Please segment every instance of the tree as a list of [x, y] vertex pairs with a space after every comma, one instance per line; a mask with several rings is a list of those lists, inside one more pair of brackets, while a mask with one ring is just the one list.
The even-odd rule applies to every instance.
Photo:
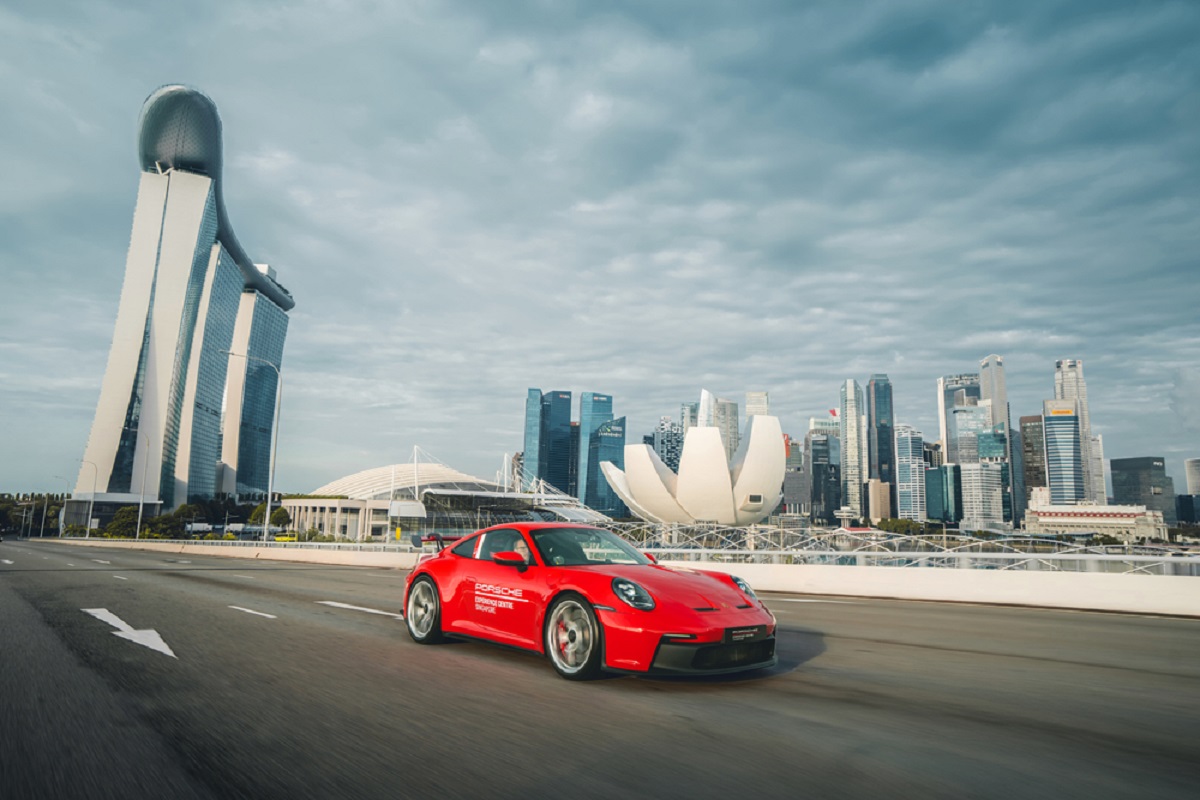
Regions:
[[[290, 515], [284, 507], [280, 506], [274, 506], [271, 515], [270, 525], [276, 527], [285, 527], [290, 524], [291, 520]], [[265, 513], [265, 502], [255, 507], [249, 518], [250, 524], [261, 524]]]
[[139, 509], [135, 506], [124, 506], [116, 511], [112, 519], [104, 529], [104, 536], [111, 538], [134, 538], [136, 534], [137, 521], [139, 514]]

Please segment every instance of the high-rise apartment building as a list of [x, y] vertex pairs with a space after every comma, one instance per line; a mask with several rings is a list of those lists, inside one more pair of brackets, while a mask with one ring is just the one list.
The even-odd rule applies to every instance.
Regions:
[[1161, 512], [1166, 526], [1177, 525], [1176, 504], [1173, 479], [1166, 474], [1165, 459], [1161, 457], [1137, 457], [1110, 460], [1113, 489], [1113, 498], [1116, 505], [1141, 505], [1152, 511]]
[[1046, 480], [1052, 505], [1072, 505], [1087, 501], [1087, 487], [1084, 480], [1083, 459], [1081, 445], [1081, 423], [1076, 400], [1048, 400], [1043, 402], [1043, 432], [1045, 455]]
[[868, 476], [888, 485], [891, 499], [895, 500], [895, 488], [894, 419], [892, 385], [886, 374], [876, 374], [871, 376], [867, 384], [865, 398], [867, 409]]
[[910, 425], [899, 424], [895, 430], [896, 484], [896, 514], [897, 518], [921, 521], [926, 520], [926, 499], [924, 446], [922, 434]]
[[1091, 503], [1103, 505], [1107, 502], [1102, 441], [1099, 437], [1094, 435], [1091, 428], [1087, 388], [1084, 377], [1082, 360], [1074, 359], [1056, 360], [1055, 373], [1055, 400], [1075, 401], [1079, 419], [1085, 498]]
[[868, 458], [866, 436], [866, 420], [863, 391], [855, 379], [847, 379], [841, 388], [840, 439], [842, 458], [841, 468], [842, 502], [858, 518], [864, 517], [865, 509], [864, 487], [868, 476]]
[[141, 173], [123, 286], [107, 367], [76, 490], [103, 505], [144, 501], [170, 509], [190, 500], [208, 499], [225, 490], [265, 494], [270, 480], [272, 441], [283, 346], [293, 297], [276, 281], [274, 269], [253, 263], [234, 234], [223, 203], [221, 124], [215, 105], [205, 94], [182, 86], [162, 86], [144, 104], [138, 126], [138, 151]]
[[948, 430], [950, 423], [950, 415], [955, 404], [957, 393], [962, 392], [958, 399], [960, 405], [967, 405], [967, 401], [973, 399], [977, 401], [981, 398], [980, 376], [976, 374], [957, 374], [937, 378], [937, 397], [939, 421], [939, 439], [942, 443], [947, 463], [954, 461], [949, 457], [948, 438]]

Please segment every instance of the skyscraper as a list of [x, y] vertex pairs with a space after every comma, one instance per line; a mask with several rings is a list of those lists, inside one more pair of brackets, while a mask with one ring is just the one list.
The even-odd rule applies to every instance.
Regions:
[[[107, 368], [75, 493], [90, 493], [94, 479], [98, 503], [159, 502], [166, 508], [215, 496], [223, 486], [263, 493], [267, 489], [279, 369], [290, 310], [295, 302], [269, 267], [253, 264], [234, 234], [223, 202], [221, 124], [214, 102], [198, 91], [181, 86], [165, 86], [152, 93], [143, 106], [138, 127], [138, 151], [141, 174], [122, 291]], [[237, 445], [222, 447], [222, 438]]]
[[1013, 488], [1022, 484], [1014, 463], [1019, 460], [1019, 453], [1014, 454], [1013, 449], [1015, 439], [1007, 395], [1004, 361], [1002, 356], [991, 354], [980, 361], [980, 400], [989, 402], [991, 411], [991, 427], [1003, 426], [1005, 438], [1005, 450], [1003, 458], [1007, 471], [1007, 477], [1005, 483], [1005, 505], [1008, 510], [1006, 519], [1010, 521], [1019, 520], [1024, 507], [1023, 494], [1019, 497]]
[[577, 431], [573, 445], [571, 414], [572, 394], [565, 391], [554, 391], [542, 393], [540, 389], [530, 388], [527, 392], [524, 439], [525, 447], [523, 461], [526, 490], [533, 490], [539, 481], [544, 481], [559, 491], [568, 494], [576, 487], [578, 452], [587, 448], [580, 445]]
[[583, 444], [591, 441], [592, 434], [604, 423], [613, 420], [612, 396], [590, 392], [585, 392], [580, 395], [579, 423], [580, 427], [580, 442], [577, 472], [578, 480], [578, 498], [588, 505], [586, 494], [597, 480], [607, 488], [607, 484], [598, 472], [594, 477], [590, 472], [590, 447]]
[[892, 386], [886, 374], [875, 374], [869, 379], [866, 389], [868, 443], [868, 477], [876, 479], [889, 485], [889, 492], [893, 501], [891, 505], [895, 507], [895, 489], [894, 420]]
[[1087, 488], [1085, 484], [1081, 446], [1081, 426], [1076, 400], [1048, 400], [1043, 403], [1043, 430], [1045, 453], [1045, 465], [1051, 503], [1055, 505], [1071, 505], [1087, 500]]
[[1055, 399], [1075, 401], [1079, 419], [1085, 500], [1102, 506], [1107, 502], [1102, 445], [1102, 440], [1093, 434], [1091, 427], [1087, 388], [1083, 372], [1083, 361], [1076, 359], [1056, 360], [1055, 373]]
[[925, 468], [923, 439], [921, 433], [911, 426], [904, 424], [896, 425], [895, 435], [897, 518], [922, 521], [926, 519]]
[[841, 471], [842, 501], [857, 517], [862, 518], [865, 512], [864, 488], [867, 478], [868, 464], [863, 392], [856, 380], [847, 379], [841, 388], [840, 436], [842, 457]]
[[950, 422], [950, 414], [955, 404], [955, 397], [957, 392], [962, 391], [962, 405], [966, 405], [968, 400], [972, 399], [977, 400], [981, 399], [981, 390], [978, 374], [957, 374], [937, 378], [937, 395], [939, 422], [939, 439], [942, 443], [947, 462], [954, 461], [949, 457], [948, 438], [948, 430]]
[[762, 391], [746, 393], [746, 416], [769, 415], [769, 401], [768, 392]]
[[1141, 505], [1152, 511], [1161, 512], [1166, 525], [1173, 526], [1177, 524], [1175, 493], [1173, 481], [1165, 472], [1165, 460], [1161, 457], [1139, 457], [1135, 458], [1112, 459], [1110, 463], [1114, 502], [1118, 505]]
[[580, 497], [588, 507], [607, 515], [615, 517], [629, 516], [629, 511], [607, 482], [599, 466], [601, 462], [610, 462], [620, 469], [624, 470], [625, 426], [625, 417], [603, 421], [587, 437], [587, 447], [584, 443], [582, 425], [580, 429], [580, 451], [588, 454], [587, 482], [580, 480]]
[[980, 404], [972, 398], [969, 405], [952, 405], [946, 435], [946, 462], [959, 464], [974, 463], [978, 462], [978, 438], [981, 433], [991, 429], [991, 411], [989, 403]]
[[652, 435], [652, 445], [656, 453], [666, 466], [677, 473], [682, 450], [684, 434], [682, 426], [667, 416], [662, 416]]
[[1021, 435], [1021, 444], [1024, 494], [1024, 507], [1030, 504], [1032, 489], [1047, 486], [1045, 458], [1045, 447], [1042, 416], [1022, 416], [1019, 420]]
[[532, 491], [541, 474], [541, 464], [540, 460], [541, 450], [540, 440], [542, 428], [542, 391], [536, 388], [528, 388], [525, 412], [524, 447], [522, 462], [522, 490]]
[[1188, 495], [1200, 495], [1200, 458], [1185, 459], [1185, 478]]

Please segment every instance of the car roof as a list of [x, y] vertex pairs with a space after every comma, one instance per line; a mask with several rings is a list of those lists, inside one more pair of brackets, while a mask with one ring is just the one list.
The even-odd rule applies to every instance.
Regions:
[[580, 523], [556, 522], [534, 522], [523, 521], [495, 525], [476, 532], [481, 533], [504, 529], [509, 530], [516, 529], [526, 531], [532, 531], [548, 529], [561, 529], [565, 528], [587, 530], [604, 530], [592, 525]]

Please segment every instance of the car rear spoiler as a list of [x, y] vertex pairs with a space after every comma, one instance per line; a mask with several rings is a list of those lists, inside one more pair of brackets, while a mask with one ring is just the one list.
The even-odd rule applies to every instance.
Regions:
[[423, 549], [425, 544], [430, 543], [436, 543], [438, 552], [443, 550], [447, 543], [456, 541], [463, 536], [444, 536], [436, 532], [425, 535], [418, 533], [411, 534], [410, 541], [413, 547]]

